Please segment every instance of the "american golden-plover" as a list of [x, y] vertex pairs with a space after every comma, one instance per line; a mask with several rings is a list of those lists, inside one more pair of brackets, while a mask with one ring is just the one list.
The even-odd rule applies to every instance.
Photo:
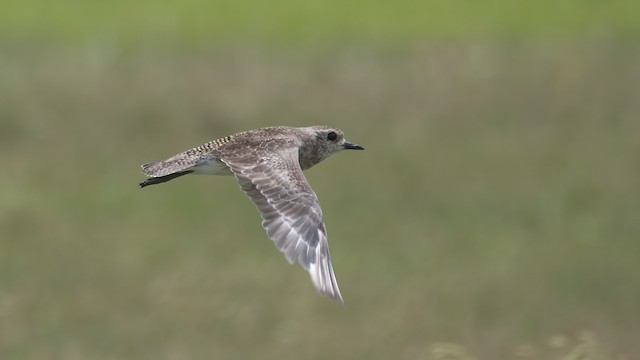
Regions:
[[318, 199], [302, 172], [343, 149], [364, 150], [361, 146], [346, 141], [341, 130], [325, 126], [316, 126], [295, 128], [282, 126], [250, 130], [215, 140], [176, 155], [165, 160], [142, 165], [142, 172], [150, 178], [140, 183], [140, 187], [162, 183], [187, 174], [234, 175], [241, 188], [251, 199], [259, 211], [263, 220], [262, 225], [270, 238], [291, 264], [297, 262], [308, 271], [315, 287], [320, 294], [343, 302], [332, 266], [327, 239], [327, 233]]

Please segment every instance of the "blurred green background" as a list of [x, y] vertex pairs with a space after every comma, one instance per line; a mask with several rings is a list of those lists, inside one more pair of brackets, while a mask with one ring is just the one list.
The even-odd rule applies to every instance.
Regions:
[[[636, 1], [375, 1], [367, 2], [111, 1], [107, 2], [23, 0], [3, 3], [0, 18], [0, 359], [573, 359], [632, 359], [640, 355], [640, 268], [638, 264], [640, 223], [640, 3]], [[288, 265], [261, 228], [255, 208], [229, 177], [188, 177], [140, 191], [140, 165], [235, 132], [270, 125], [306, 126], [314, 124], [336, 125], [367, 151], [340, 153], [306, 173], [323, 204], [336, 274], [347, 306], [317, 296], [305, 271]]]

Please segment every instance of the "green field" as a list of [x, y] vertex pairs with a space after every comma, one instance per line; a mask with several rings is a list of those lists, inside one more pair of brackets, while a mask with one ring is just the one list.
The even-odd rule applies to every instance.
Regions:
[[[557, 2], [517, 3], [497, 0], [486, 2], [373, 2], [366, 8], [334, 1], [321, 6], [284, 1], [269, 5], [226, 2], [91, 3], [64, 0], [53, 5], [30, 0], [3, 5], [0, 21], [0, 359], [634, 359], [640, 355], [640, 265], [640, 140], [640, 20], [638, 2]], [[336, 274], [346, 303], [344, 307], [316, 295], [305, 271], [288, 265], [261, 228], [258, 212], [230, 177], [189, 177], [139, 190], [141, 163], [161, 159], [211, 139], [260, 126], [334, 124], [367, 151], [340, 153], [306, 173], [323, 206]]]
[[104, 2], [91, 2], [76, 0], [61, 0], [54, 2], [27, 0], [5, 3], [0, 14], [0, 37], [10, 41], [39, 40], [61, 44], [79, 44], [95, 41], [112, 41], [135, 48], [144, 45], [209, 46], [213, 44], [251, 42], [253, 47], [269, 44], [291, 44], [323, 47], [357, 43], [387, 44], [392, 43], [409, 44], [435, 38], [459, 39], [482, 38], [556, 38], [581, 39], [585, 37], [622, 36], [632, 38], [640, 32], [640, 3], [634, 0], [601, 1], [569, 0], [560, 1], [550, 0], [535, 1], [489, 0], [428, 1], [398, 0], [394, 1], [372, 0], [365, 3], [333, 0], [318, 2], [304, 2], [289, 0], [240, 2], [236, 1], [164, 0], [150, 2], [115, 0]]

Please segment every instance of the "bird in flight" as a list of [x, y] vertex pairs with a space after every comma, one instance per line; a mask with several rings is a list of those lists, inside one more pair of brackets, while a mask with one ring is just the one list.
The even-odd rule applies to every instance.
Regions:
[[161, 161], [149, 163], [142, 165], [142, 172], [149, 177], [140, 183], [141, 187], [162, 183], [187, 174], [234, 175], [242, 189], [254, 203], [262, 217], [262, 225], [270, 238], [291, 264], [297, 262], [308, 271], [317, 292], [343, 303], [330, 258], [326, 228], [318, 199], [302, 172], [338, 152], [344, 150], [364, 150], [362, 146], [346, 141], [341, 130], [326, 126], [294, 127], [277, 126], [250, 130], [214, 140]]

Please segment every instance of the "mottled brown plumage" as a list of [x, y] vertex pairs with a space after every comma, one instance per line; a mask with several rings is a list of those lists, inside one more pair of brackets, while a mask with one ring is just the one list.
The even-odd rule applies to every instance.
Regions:
[[314, 166], [334, 153], [346, 149], [363, 150], [361, 146], [346, 142], [341, 130], [325, 126], [301, 127], [270, 127], [246, 131], [212, 141], [174, 156], [166, 160], [142, 165], [142, 172], [150, 178], [140, 183], [141, 187], [165, 182], [180, 176], [190, 174], [234, 175], [243, 191], [249, 196], [261, 214], [263, 220], [262, 224], [268, 235], [290, 263], [297, 262], [309, 272], [314, 285], [319, 293], [343, 302], [332, 267], [323, 216], [317, 197], [308, 183], [302, 171]]

